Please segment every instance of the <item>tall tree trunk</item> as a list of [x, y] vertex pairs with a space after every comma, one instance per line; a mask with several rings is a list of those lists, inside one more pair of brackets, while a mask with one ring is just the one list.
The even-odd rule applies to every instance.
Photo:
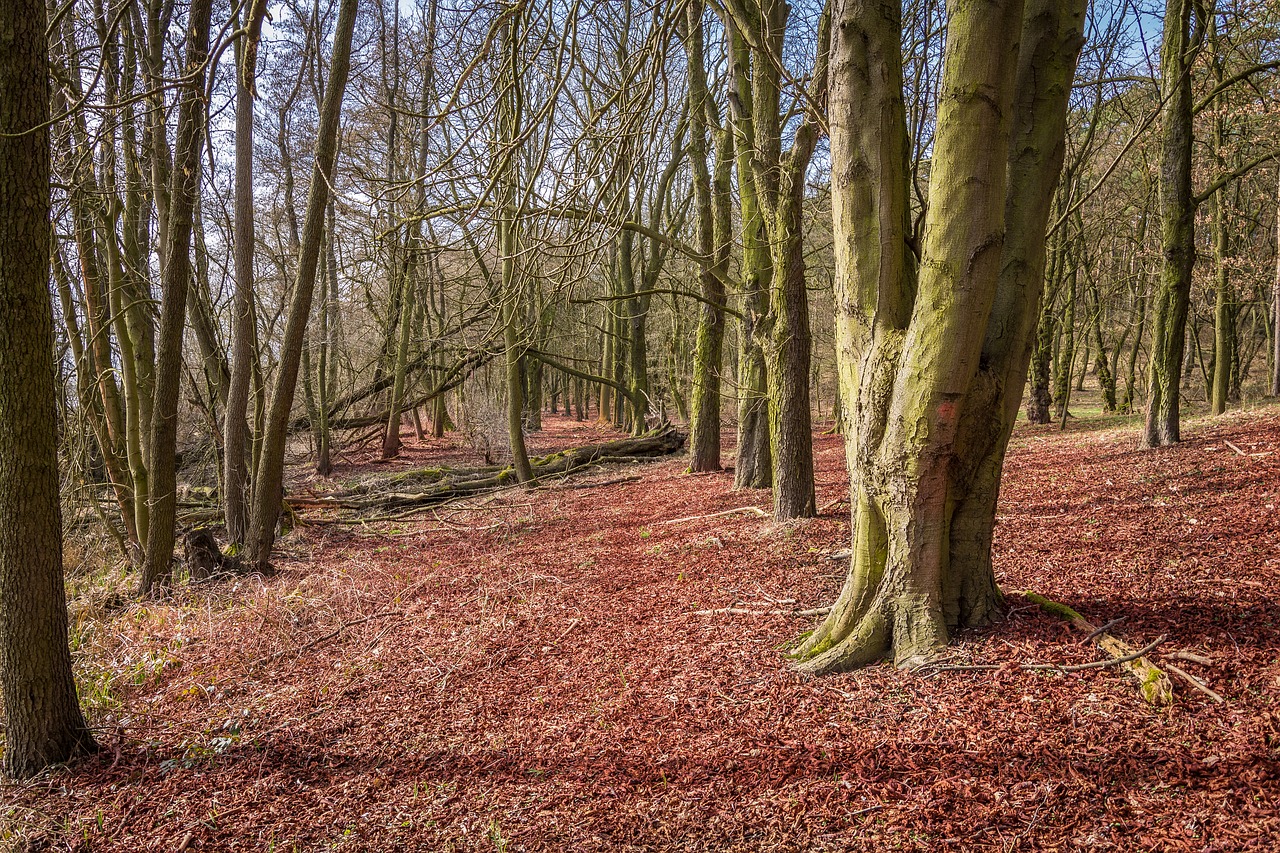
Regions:
[[523, 426], [525, 345], [517, 325], [520, 299], [517, 263], [519, 247], [519, 213], [516, 198], [517, 142], [523, 109], [521, 12], [515, 12], [503, 23], [500, 33], [503, 90], [499, 96], [497, 153], [502, 171], [498, 179], [499, 215], [497, 239], [501, 270], [501, 304], [505, 353], [505, 372], [507, 396], [507, 429], [513, 463], [519, 482], [526, 483], [534, 478], [525, 443]]
[[1078, 260], [1075, 256], [1075, 252], [1069, 251], [1065, 257], [1071, 268], [1066, 274], [1065, 302], [1060, 325], [1058, 353], [1055, 371], [1054, 394], [1055, 414], [1058, 419], [1064, 421], [1069, 414], [1068, 405], [1074, 369], [1076, 351], [1075, 340], [1075, 321], [1078, 292]]
[[333, 39], [333, 52], [321, 113], [292, 299], [280, 348], [279, 359], [263, 432], [262, 447], [254, 481], [254, 497], [247, 543], [248, 562], [261, 570], [267, 570], [283, 498], [284, 455], [306, 324], [309, 317], [320, 256], [326, 211], [336, 158], [342, 102], [350, 69], [351, 44], [359, 0], [342, 0]]
[[730, 103], [738, 184], [742, 241], [743, 322], [739, 337], [738, 384], [738, 430], [735, 469], [735, 488], [770, 488], [774, 479], [769, 440], [767, 375], [764, 353], [755, 330], [759, 320], [767, 314], [771, 271], [768, 245], [752, 163], [756, 145], [753, 124], [753, 96], [751, 84], [751, 53], [742, 35], [731, 21], [726, 21], [730, 44]]
[[[703, 301], [700, 305], [694, 350], [689, 434], [690, 472], [721, 471], [720, 451], [721, 373], [723, 360], [725, 287], [712, 268], [704, 267], [699, 274]], [[717, 204], [720, 187], [713, 185], [712, 170], [708, 168], [707, 138], [709, 119], [714, 103], [708, 93], [705, 60], [703, 18], [706, 4], [701, 0], [691, 0], [686, 9], [685, 34], [688, 81], [688, 111], [690, 131], [689, 155], [693, 174], [694, 203], [697, 217], [697, 250], [720, 265], [723, 246], [717, 241]], [[726, 141], [716, 144], [716, 178], [727, 153], [728, 136], [715, 127], [710, 131]], [[723, 244], [724, 258], [727, 262], [728, 244]]]
[[[773, 273], [765, 349], [768, 366], [770, 449], [774, 472], [773, 493], [775, 519], [783, 520], [816, 516], [810, 384], [812, 342], [804, 256], [804, 229], [805, 177], [821, 134], [821, 117], [811, 111], [826, 104], [830, 11], [829, 4], [820, 20], [811, 99], [814, 106], [796, 130], [791, 148], [780, 160], [770, 212]], [[774, 20], [771, 29], [778, 32], [773, 45], [780, 59], [787, 6], [781, 2], [763, 7]]]
[[1277, 251], [1275, 265], [1275, 272], [1272, 289], [1272, 321], [1271, 325], [1272, 341], [1272, 354], [1269, 390], [1271, 396], [1280, 397], [1280, 186], [1278, 186], [1276, 208], [1276, 239]]
[[818, 673], [854, 667], [887, 656], [903, 667], [934, 656], [954, 626], [987, 622], [1000, 602], [989, 553], [1003, 457], [1023, 390], [1043, 279], [1045, 225], [1062, 161], [1065, 115], [1083, 25], [1084, 1], [1037, 0], [1000, 2], [959, 2], [951, 6], [924, 237], [919, 264], [908, 242], [907, 126], [902, 103], [900, 5], [837, 0], [833, 22], [831, 106], [838, 363], [842, 393], [852, 402], [848, 437], [854, 550], [846, 583], [830, 614], [797, 650], [801, 670]]
[[1186, 326], [1195, 253], [1194, 236], [1195, 205], [1191, 187], [1191, 155], [1193, 143], [1191, 57], [1193, 0], [1166, 0], [1161, 58], [1161, 161], [1159, 175], [1159, 203], [1162, 233], [1162, 265], [1154, 304], [1151, 348], [1148, 367], [1148, 402], [1143, 442], [1146, 447], [1166, 446], [1180, 441], [1180, 387], [1185, 351]]
[[245, 542], [251, 498], [249, 476], [251, 458], [248, 424], [248, 402], [257, 353], [255, 349], [254, 253], [253, 142], [257, 45], [266, 11], [266, 0], [255, 0], [247, 17], [248, 40], [237, 42], [238, 67], [236, 77], [234, 217], [233, 250], [234, 289], [231, 316], [231, 374], [224, 424], [224, 515], [228, 539], [233, 549], [239, 550]]
[[69, 651], [59, 503], [53, 321], [49, 290], [50, 254], [50, 161], [47, 20], [44, 0], [3, 0], [0, 4], [0, 152], [0, 278], [0, 500], [0, 666], [6, 727], [4, 772], [19, 779], [97, 748], [79, 708]]
[[154, 406], [151, 428], [149, 471], [151, 483], [151, 514], [139, 593], [150, 595], [157, 586], [170, 584], [176, 520], [176, 443], [183, 360], [184, 317], [192, 273], [191, 248], [194, 213], [201, 182], [201, 154], [205, 133], [206, 110], [204, 102], [205, 64], [208, 57], [212, 0], [194, 0], [189, 11], [187, 47], [184, 70], [186, 78], [179, 107], [175, 162], [169, 194], [169, 213], [166, 261], [163, 270]]

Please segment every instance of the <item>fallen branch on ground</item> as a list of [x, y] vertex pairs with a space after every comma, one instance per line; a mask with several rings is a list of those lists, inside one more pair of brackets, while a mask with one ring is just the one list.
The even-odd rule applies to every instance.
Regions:
[[697, 520], [709, 519], [728, 515], [747, 512], [756, 514], [761, 517], [767, 517], [768, 513], [761, 509], [755, 506], [746, 506], [742, 507], [703, 515], [691, 516], [662, 521], [658, 524], [673, 524]]
[[1153, 705], [1164, 705], [1172, 702], [1172, 687], [1168, 676], [1144, 655], [1161, 641], [1137, 651], [1127, 643], [1111, 634], [1100, 630], [1071, 608], [1025, 590], [1022, 595], [1045, 612], [1063, 619], [1075, 627], [1093, 636], [1098, 647], [1114, 659], [1103, 665], [1121, 665], [1139, 683], [1139, 692], [1146, 701]]
[[[462, 469], [439, 467], [404, 472], [374, 480], [326, 499], [306, 499], [307, 506], [327, 506], [347, 510], [393, 510], [437, 504], [459, 497], [477, 495], [519, 485], [513, 466], [486, 466], [478, 468]], [[674, 453], [683, 447], [686, 437], [670, 425], [653, 433], [563, 451], [531, 459], [535, 482], [601, 464], [647, 461]]]
[[779, 609], [756, 609], [744, 607], [731, 607], [694, 611], [689, 614], [697, 616], [718, 615], [724, 614], [731, 615], [757, 615], [764, 616], [779, 615], [799, 617], [814, 617], [827, 615], [832, 607], [826, 606], [815, 608], [799, 610], [793, 609], [789, 610]]
[[1172, 664], [1166, 663], [1166, 668], [1182, 678], [1195, 689], [1203, 693], [1212, 699], [1218, 704], [1224, 704], [1226, 699], [1208, 687], [1203, 681], [1178, 667]]

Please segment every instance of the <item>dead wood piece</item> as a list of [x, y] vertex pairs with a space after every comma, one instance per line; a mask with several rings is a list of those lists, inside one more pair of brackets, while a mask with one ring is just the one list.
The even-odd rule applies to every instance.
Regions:
[[[375, 510], [384, 511], [437, 504], [456, 498], [490, 492], [517, 485], [516, 472], [512, 466], [485, 466], [471, 469], [435, 468], [404, 472], [372, 481], [336, 495], [341, 508], [354, 511]], [[669, 426], [653, 433], [558, 452], [530, 460], [535, 482], [571, 473], [590, 466], [613, 463], [647, 461], [674, 453], [684, 446], [685, 436]]]
[[1168, 705], [1172, 700], [1172, 685], [1167, 675], [1146, 657], [1146, 652], [1158, 645], [1164, 638], [1145, 649], [1137, 649], [1114, 635], [1101, 631], [1072, 608], [1025, 590], [1023, 596], [1049, 614], [1059, 617], [1078, 629], [1096, 637], [1095, 642], [1112, 660], [1105, 662], [1103, 666], [1120, 665], [1138, 682], [1140, 696], [1151, 705]]
[[1215, 661], [1211, 658], [1207, 656], [1184, 650], [1177, 650], [1161, 654], [1163, 658], [1171, 658], [1183, 660], [1208, 666], [1214, 665]]
[[237, 557], [224, 554], [220, 549], [210, 530], [205, 527], [195, 527], [184, 534], [182, 539], [184, 554], [188, 569], [189, 577], [192, 582], [207, 582], [223, 577], [246, 574], [247, 569]]
[[1225, 441], [1225, 445], [1241, 456], [1249, 456], [1246, 452], [1239, 447], [1233, 443], [1229, 441]]
[[642, 479], [639, 475], [622, 477], [599, 481], [563, 486], [557, 487], [563, 490], [569, 490], [586, 489], [620, 484], [625, 483], [636, 482]]
[[1225, 698], [1211, 689], [1200, 679], [1172, 664], [1166, 663], [1166, 668], [1182, 678], [1195, 689], [1205, 694], [1218, 704], [1223, 704], [1226, 702]]
[[740, 513], [753, 513], [761, 517], [767, 517], [769, 513], [755, 506], [746, 506], [738, 508], [702, 515], [684, 517], [680, 518], [662, 521], [660, 524], [673, 524], [713, 518]]
[[789, 610], [779, 609], [759, 609], [740, 607], [731, 607], [694, 611], [689, 615], [701, 616], [716, 615], [750, 615], [771, 616], [778, 615], [798, 617], [809, 617], [826, 616], [832, 609], [828, 606], [801, 610], [793, 609]]

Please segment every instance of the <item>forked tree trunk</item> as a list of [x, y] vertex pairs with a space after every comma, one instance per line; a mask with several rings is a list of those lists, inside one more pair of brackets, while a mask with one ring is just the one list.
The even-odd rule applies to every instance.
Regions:
[[887, 657], [904, 667], [936, 655], [952, 627], [988, 622], [1000, 604], [989, 552], [1001, 466], [1025, 381], [1043, 277], [1045, 225], [1062, 161], [1066, 105], [1081, 40], [1085, 0], [1019, 2], [961, 2], [952, 5], [920, 269], [907, 242], [906, 120], [903, 112], [899, 6], [838, 0], [833, 20], [831, 106], [838, 361], [842, 395], [853, 401], [848, 437], [854, 551], [845, 585], [830, 614], [797, 650], [798, 667], [813, 674], [845, 669]]
[[69, 651], [63, 569], [57, 445], [53, 319], [48, 286], [51, 247], [49, 106], [46, 4], [41, 0], [6, 0], [0, 6], [0, 163], [0, 292], [0, 480], [0, 665], [6, 733], [4, 773], [21, 779], [96, 748], [79, 708]]

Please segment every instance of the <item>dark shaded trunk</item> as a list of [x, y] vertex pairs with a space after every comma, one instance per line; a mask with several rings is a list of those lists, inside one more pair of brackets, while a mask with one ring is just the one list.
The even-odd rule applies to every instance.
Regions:
[[0, 194], [6, 201], [0, 207], [0, 407], [0, 671], [3, 675], [5, 734], [4, 772], [14, 778], [23, 778], [97, 748], [79, 709], [69, 650], [59, 502], [53, 320], [49, 289], [51, 232], [48, 56], [44, 0], [5, 0], [0, 3]]

